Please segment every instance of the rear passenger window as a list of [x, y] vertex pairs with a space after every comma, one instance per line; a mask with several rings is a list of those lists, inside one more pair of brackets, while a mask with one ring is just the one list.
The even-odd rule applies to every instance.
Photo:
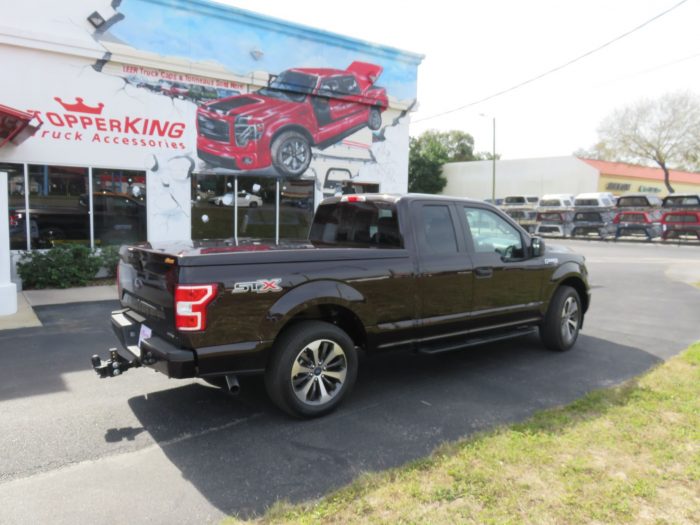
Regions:
[[310, 231], [309, 238], [312, 243], [342, 247], [402, 248], [402, 243], [395, 204], [378, 201], [374, 202], [367, 202], [341, 202], [319, 206]]
[[442, 254], [457, 253], [457, 244], [454, 226], [448, 206], [444, 205], [424, 205], [422, 208], [422, 233], [427, 249], [433, 254]]

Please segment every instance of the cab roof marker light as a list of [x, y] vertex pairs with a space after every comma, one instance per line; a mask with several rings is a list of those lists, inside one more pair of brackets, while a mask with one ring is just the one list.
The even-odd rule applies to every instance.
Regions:
[[341, 202], [347, 202], [351, 203], [356, 202], [365, 202], [366, 200], [365, 196], [359, 195], [345, 195], [341, 198]]

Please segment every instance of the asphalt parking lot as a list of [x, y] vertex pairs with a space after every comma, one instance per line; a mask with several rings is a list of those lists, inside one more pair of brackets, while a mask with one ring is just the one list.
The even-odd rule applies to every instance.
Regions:
[[641, 373], [700, 338], [700, 290], [682, 282], [700, 264], [700, 248], [669, 245], [623, 244], [577, 241], [547, 241], [568, 245], [587, 256], [594, 298], [577, 347], [561, 355], [544, 350], [535, 336], [439, 356], [389, 354], [361, 360], [359, 381], [347, 402], [331, 416], [313, 421], [293, 421], [275, 409], [267, 399], [261, 380], [247, 378], [238, 397], [230, 397], [197, 381], [172, 381], [149, 370], [135, 370], [117, 379], [99, 380], [89, 367], [89, 355], [117, 345], [108, 325], [108, 314], [117, 302], [87, 303], [36, 308], [44, 327], [0, 331], [0, 523], [214, 523], [226, 515], [255, 516], [278, 499], [298, 501], [323, 495], [366, 471], [385, 469], [425, 455], [441, 443], [501, 424], [524, 419], [537, 410], [567, 403], [594, 389], [610, 386]]

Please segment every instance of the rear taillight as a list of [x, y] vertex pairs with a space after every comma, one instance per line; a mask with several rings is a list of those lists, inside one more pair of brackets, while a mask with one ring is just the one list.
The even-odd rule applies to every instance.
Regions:
[[19, 221], [21, 217], [16, 214], [10, 214], [9, 219], [9, 224], [11, 227], [15, 227], [19, 226]]
[[217, 289], [217, 285], [213, 284], [208, 284], [204, 285], [176, 285], [175, 292], [175, 324], [177, 329], [181, 331], [200, 331], [206, 329], [206, 309], [208, 304], [214, 299]]

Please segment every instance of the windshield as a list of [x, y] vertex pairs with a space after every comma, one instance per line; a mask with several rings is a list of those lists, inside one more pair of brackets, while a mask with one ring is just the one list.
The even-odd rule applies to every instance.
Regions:
[[317, 77], [293, 71], [285, 71], [271, 81], [268, 87], [259, 90], [260, 94], [274, 98], [296, 102], [303, 102], [308, 94], [312, 93], [316, 85]]
[[543, 200], [538, 203], [542, 207], [558, 207], [562, 206], [562, 204], [560, 200], [556, 199], [546, 199], [548, 200]]
[[512, 197], [506, 197], [504, 201], [505, 203], [506, 204], [525, 204], [526, 202], [525, 198], [523, 197], [514, 197], [510, 196]]

